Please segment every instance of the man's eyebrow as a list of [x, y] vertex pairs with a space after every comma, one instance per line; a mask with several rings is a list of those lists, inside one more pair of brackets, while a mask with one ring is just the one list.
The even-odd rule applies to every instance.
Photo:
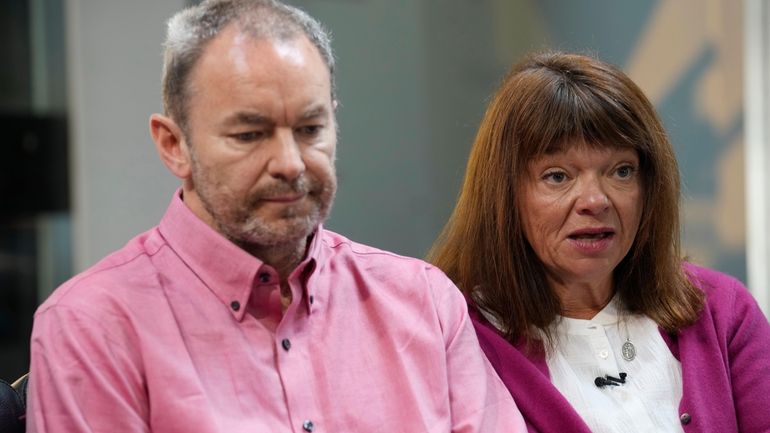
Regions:
[[318, 104], [311, 107], [304, 111], [300, 118], [303, 120], [320, 117], [324, 117], [328, 114], [328, 110], [325, 104]]
[[248, 112], [238, 112], [230, 116], [224, 121], [225, 125], [230, 126], [245, 125], [259, 125], [272, 124], [273, 122], [269, 117], [258, 113]]

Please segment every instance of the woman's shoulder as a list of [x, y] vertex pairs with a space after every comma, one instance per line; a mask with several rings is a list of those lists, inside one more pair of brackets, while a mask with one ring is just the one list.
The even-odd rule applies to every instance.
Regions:
[[740, 280], [728, 274], [709, 268], [704, 267], [688, 262], [683, 262], [683, 269], [686, 275], [691, 282], [705, 293], [708, 302], [720, 302], [724, 301], [745, 295], [749, 295], [748, 290]]
[[738, 279], [728, 274], [712, 269], [689, 263], [684, 263], [683, 268], [690, 281], [706, 295], [706, 307], [714, 318], [723, 320], [730, 317], [729, 321], [739, 321], [749, 315], [760, 311], [756, 301], [744, 284]]
[[743, 284], [736, 278], [730, 275], [717, 270], [705, 267], [689, 262], [683, 262], [682, 266], [686, 274], [692, 282], [698, 286], [707, 286], [701, 288], [706, 289], [710, 286], [733, 286], [737, 285], [743, 288]]

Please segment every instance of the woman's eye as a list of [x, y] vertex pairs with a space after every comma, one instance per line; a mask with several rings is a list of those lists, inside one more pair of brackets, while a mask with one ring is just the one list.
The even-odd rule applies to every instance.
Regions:
[[543, 177], [543, 179], [549, 182], [558, 184], [564, 182], [567, 178], [567, 177], [566, 173], [559, 171], [554, 171], [546, 173]]
[[616, 172], [617, 176], [623, 179], [624, 179], [628, 178], [632, 176], [635, 170], [633, 166], [627, 165], [618, 168]]

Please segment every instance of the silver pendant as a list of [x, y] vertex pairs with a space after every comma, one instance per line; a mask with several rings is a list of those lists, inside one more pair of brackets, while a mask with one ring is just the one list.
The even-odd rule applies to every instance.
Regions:
[[627, 361], [631, 361], [635, 359], [636, 355], [636, 350], [634, 345], [628, 340], [623, 344], [622, 349], [622, 357]]

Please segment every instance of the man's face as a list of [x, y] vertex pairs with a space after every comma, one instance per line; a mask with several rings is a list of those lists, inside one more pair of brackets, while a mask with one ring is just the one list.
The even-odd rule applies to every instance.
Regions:
[[192, 73], [188, 115], [187, 143], [191, 165], [191, 177], [185, 181], [185, 202], [202, 220], [238, 244], [266, 247], [302, 241], [327, 217], [336, 191], [336, 179], [334, 165], [336, 130], [329, 71], [317, 50], [304, 36], [282, 41], [264, 39], [256, 40], [232, 26], [211, 41]]

